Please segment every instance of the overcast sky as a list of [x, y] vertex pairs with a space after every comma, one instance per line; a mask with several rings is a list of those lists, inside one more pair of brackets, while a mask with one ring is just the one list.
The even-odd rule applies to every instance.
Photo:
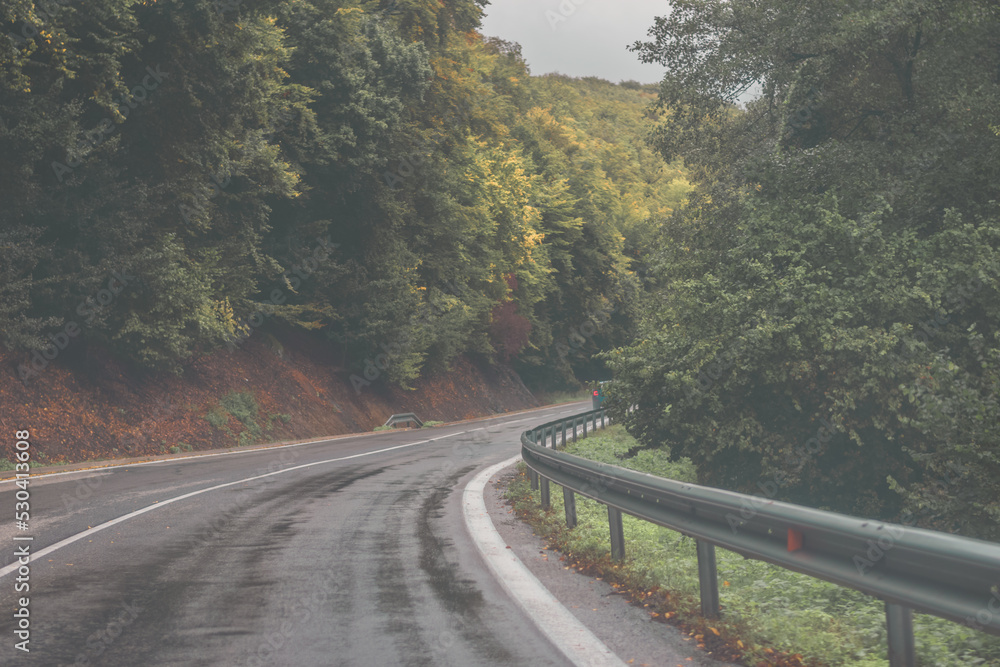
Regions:
[[655, 17], [669, 13], [668, 0], [490, 0], [481, 32], [488, 36], [495, 36], [521, 44], [523, 54], [534, 75], [557, 72], [573, 76], [597, 76], [615, 82], [631, 79], [645, 83], [658, 83], [662, 77], [663, 69], [660, 65], [644, 65], [625, 48], [637, 40], [645, 40]]

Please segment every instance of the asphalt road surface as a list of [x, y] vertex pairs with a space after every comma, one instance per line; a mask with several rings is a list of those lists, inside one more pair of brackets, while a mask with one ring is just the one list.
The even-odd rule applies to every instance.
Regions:
[[[476, 471], [519, 453], [519, 433], [532, 425], [587, 409], [577, 404], [432, 429], [385, 432], [293, 446], [187, 458], [31, 478], [28, 530], [17, 530], [14, 520], [17, 487], [10, 481], [0, 482], [0, 567], [0, 665], [218, 666], [285, 665], [300, 667], [336, 665], [567, 665], [567, 660], [502, 591], [467, 538], [461, 510], [461, 490]], [[27, 597], [29, 652], [17, 650], [20, 608]], [[28, 574], [18, 570], [17, 549], [31, 552]]]

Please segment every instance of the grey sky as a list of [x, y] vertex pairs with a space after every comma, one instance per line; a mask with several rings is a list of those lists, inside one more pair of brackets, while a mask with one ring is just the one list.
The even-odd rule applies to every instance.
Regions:
[[495, 36], [521, 44], [523, 54], [534, 76], [556, 71], [572, 76], [597, 76], [615, 82], [632, 79], [645, 83], [656, 83], [662, 78], [663, 68], [658, 65], [643, 65], [626, 47], [637, 40], [645, 40], [655, 17], [669, 14], [669, 3], [665, 0], [490, 0], [481, 31], [484, 35]]

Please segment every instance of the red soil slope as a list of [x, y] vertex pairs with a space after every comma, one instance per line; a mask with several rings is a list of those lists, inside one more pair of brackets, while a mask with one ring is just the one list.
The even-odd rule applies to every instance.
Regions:
[[[15, 430], [30, 430], [35, 462], [65, 463], [107, 458], [143, 456], [168, 453], [171, 447], [196, 450], [236, 446], [241, 435], [245, 441], [269, 442], [373, 430], [393, 413], [414, 412], [423, 420], [451, 421], [536, 406], [537, 402], [509, 367], [493, 367], [463, 357], [455, 361], [450, 371], [420, 379], [411, 391], [390, 386], [382, 377], [357, 391], [350, 381], [352, 371], [344, 368], [326, 343], [298, 332], [282, 332], [276, 337], [258, 332], [234, 351], [223, 350], [192, 362], [181, 375], [140, 373], [101, 350], [74, 345], [26, 383], [19, 378], [18, 365], [27, 362], [24, 354], [0, 353], [0, 458], [13, 458]], [[238, 393], [251, 393], [258, 408], [255, 417], [242, 423], [220, 405], [220, 400]], [[214, 416], [217, 427], [205, 419]]]

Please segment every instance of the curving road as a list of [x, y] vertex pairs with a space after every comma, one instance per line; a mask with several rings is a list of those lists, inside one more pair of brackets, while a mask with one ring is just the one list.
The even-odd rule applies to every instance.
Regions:
[[[476, 471], [519, 453], [519, 432], [532, 425], [581, 410], [580, 404], [431, 429], [380, 433], [290, 446], [33, 477], [30, 483], [31, 518], [28, 531], [14, 530], [15, 486], [8, 480], [0, 486], [0, 586], [0, 664], [148, 666], [333, 665], [567, 665], [567, 660], [501, 590], [468, 540], [462, 516], [461, 490]], [[29, 597], [30, 653], [17, 650], [15, 609], [23, 596]], [[30, 544], [29, 592], [17, 592], [16, 548]]]

